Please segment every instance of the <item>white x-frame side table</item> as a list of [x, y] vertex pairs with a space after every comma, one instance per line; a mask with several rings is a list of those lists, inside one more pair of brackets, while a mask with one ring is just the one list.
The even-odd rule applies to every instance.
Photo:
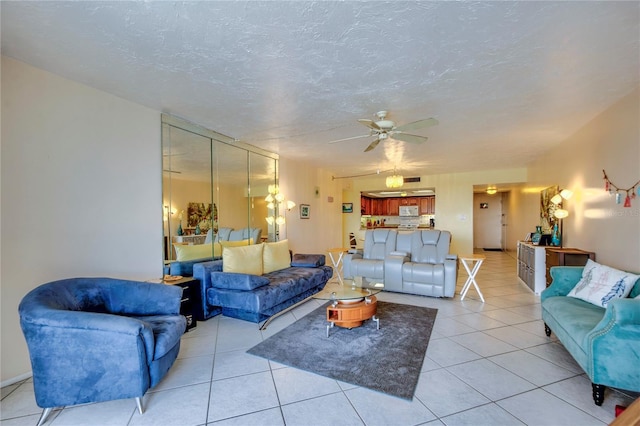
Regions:
[[462, 289], [461, 294], [461, 300], [465, 300], [464, 299], [472, 283], [482, 302], [485, 302], [483, 295], [475, 279], [478, 272], [483, 262], [486, 258], [484, 255], [473, 254], [469, 255], [459, 256], [460, 262], [468, 273], [468, 277]]
[[347, 248], [332, 248], [328, 250], [329, 256], [337, 278], [340, 284], [344, 284], [342, 276], [343, 257], [345, 253], [350, 249]]

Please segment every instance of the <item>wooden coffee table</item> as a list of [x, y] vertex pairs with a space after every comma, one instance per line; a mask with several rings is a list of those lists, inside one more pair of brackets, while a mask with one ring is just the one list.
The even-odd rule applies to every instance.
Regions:
[[327, 326], [327, 338], [332, 327], [337, 326], [350, 329], [361, 326], [366, 320], [371, 319], [376, 323], [376, 328], [379, 329], [379, 318], [376, 317], [377, 309], [377, 298], [374, 296], [381, 291], [381, 288], [362, 288], [357, 285], [358, 281], [346, 280], [344, 284], [336, 283], [328, 283], [322, 291], [312, 297], [322, 300], [329, 300], [333, 302], [326, 309], [326, 318], [329, 323]]

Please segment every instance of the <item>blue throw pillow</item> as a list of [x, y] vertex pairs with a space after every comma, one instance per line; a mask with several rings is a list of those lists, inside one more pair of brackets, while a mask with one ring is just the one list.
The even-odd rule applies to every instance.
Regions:
[[249, 291], [269, 284], [271, 282], [267, 277], [242, 273], [224, 272], [211, 272], [211, 279], [212, 287], [225, 289]]
[[325, 255], [319, 254], [294, 254], [291, 263], [291, 267], [317, 267], [325, 265]]

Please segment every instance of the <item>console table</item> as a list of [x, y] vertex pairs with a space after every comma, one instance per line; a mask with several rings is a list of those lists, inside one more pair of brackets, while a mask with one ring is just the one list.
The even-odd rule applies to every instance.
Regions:
[[532, 290], [538, 295], [551, 284], [550, 268], [554, 266], [584, 266], [589, 258], [595, 262], [595, 253], [575, 248], [563, 248], [552, 246], [539, 246], [520, 241], [519, 240], [517, 248], [517, 273], [519, 278]]
[[595, 253], [574, 248], [567, 248], [549, 247], [546, 251], [546, 286], [548, 287], [551, 283], [552, 279], [550, 273], [550, 268], [554, 266], [584, 266], [590, 258], [593, 261], [595, 261]]

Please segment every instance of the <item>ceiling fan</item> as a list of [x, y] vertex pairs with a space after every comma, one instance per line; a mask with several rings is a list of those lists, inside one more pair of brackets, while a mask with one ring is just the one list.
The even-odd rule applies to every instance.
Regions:
[[376, 113], [377, 121], [373, 121], [368, 119], [359, 119], [358, 122], [370, 128], [370, 134], [352, 137], [331, 141], [328, 143], [336, 143], [371, 136], [376, 136], [376, 139], [371, 142], [363, 152], [372, 151], [380, 142], [390, 138], [401, 141], [413, 143], [421, 143], [429, 139], [423, 136], [406, 133], [407, 131], [411, 131], [439, 124], [435, 118], [429, 118], [417, 121], [400, 126], [396, 126], [395, 122], [386, 119], [388, 111], [380, 111]]

